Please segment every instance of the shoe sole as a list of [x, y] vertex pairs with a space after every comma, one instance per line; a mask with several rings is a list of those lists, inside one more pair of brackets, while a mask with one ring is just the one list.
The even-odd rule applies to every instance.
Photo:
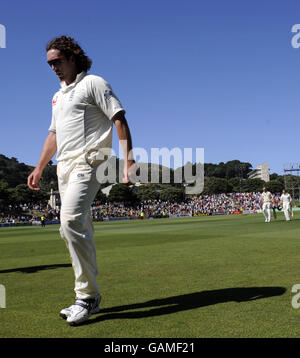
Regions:
[[59, 312], [59, 316], [63, 319], [66, 320], [67, 319], [67, 315], [60, 313]]
[[77, 326], [79, 326], [84, 323], [88, 320], [90, 316], [86, 317], [80, 321], [78, 322], [66, 322], [70, 325], [68, 326], [74, 326], [72, 327]]

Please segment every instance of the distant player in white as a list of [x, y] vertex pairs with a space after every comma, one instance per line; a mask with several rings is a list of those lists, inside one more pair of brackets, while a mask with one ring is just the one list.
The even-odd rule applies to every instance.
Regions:
[[262, 211], [264, 215], [265, 219], [265, 222], [270, 222], [271, 220], [271, 216], [272, 202], [273, 200], [272, 195], [264, 186], [262, 196]]
[[291, 220], [290, 216], [290, 212], [291, 208], [292, 199], [289, 193], [286, 192], [286, 190], [283, 190], [282, 193], [281, 198], [280, 196], [281, 206], [282, 206], [286, 221], [290, 221]]

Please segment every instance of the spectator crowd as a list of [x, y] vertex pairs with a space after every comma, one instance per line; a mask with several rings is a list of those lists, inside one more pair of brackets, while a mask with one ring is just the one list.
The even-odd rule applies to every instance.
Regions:
[[[96, 202], [93, 203], [92, 212], [94, 220], [104, 220], [110, 218], [118, 218], [122, 217], [133, 218], [148, 218], [191, 216], [208, 215], [214, 215], [221, 214], [225, 215], [237, 213], [254, 213], [261, 209], [261, 193], [232, 193], [228, 194], [221, 194], [194, 196], [186, 199], [182, 202], [178, 203], [167, 202], [159, 200], [153, 200], [145, 201], [134, 207], [128, 207], [121, 203], [108, 204], [102, 205]], [[274, 195], [274, 199], [279, 200], [279, 196]]]
[[[261, 193], [228, 193], [226, 194], [203, 195], [186, 198], [184, 201], [176, 203], [158, 200], [152, 200], [144, 201], [134, 206], [127, 206], [122, 203], [111, 203], [101, 204], [96, 201], [92, 204], [91, 212], [94, 220], [99, 221], [122, 218], [136, 219], [149, 218], [175, 217], [188, 216], [213, 215], [226, 215], [238, 213], [254, 213], [261, 209]], [[59, 210], [52, 209], [51, 207], [45, 208], [38, 205], [31, 206], [23, 205], [22, 210], [26, 214], [6, 216], [0, 213], [0, 223], [29, 223], [35, 221], [39, 221], [41, 216], [44, 215], [48, 221], [55, 220], [59, 220]], [[279, 200], [279, 195], [274, 195], [274, 200]]]
[[12, 214], [8, 216], [0, 212], [0, 224], [32, 223], [36, 221], [40, 221], [41, 216], [45, 216], [49, 220], [59, 220], [59, 211], [57, 208], [56, 210], [49, 207], [45, 208], [39, 205], [35, 204], [34, 205], [22, 204], [19, 208], [18, 212], [22, 212], [17, 214]]

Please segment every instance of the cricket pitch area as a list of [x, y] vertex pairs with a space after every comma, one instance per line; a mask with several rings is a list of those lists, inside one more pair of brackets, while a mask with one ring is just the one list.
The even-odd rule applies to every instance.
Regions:
[[71, 305], [75, 300], [73, 270], [65, 245], [58, 232], [58, 225], [49, 225], [45, 227], [13, 227], [0, 229], [0, 284], [6, 289], [0, 310], [0, 337], [87, 338], [238, 338], [300, 337], [300, 311], [295, 285], [300, 284], [300, 212], [295, 212], [293, 220], [287, 223], [281, 213], [269, 223], [264, 223], [263, 214], [195, 217], [171, 219], [133, 220], [95, 223], [95, 239], [99, 269], [98, 282], [102, 293], [101, 312], [93, 316], [83, 325], [71, 328], [59, 315], [60, 310]]

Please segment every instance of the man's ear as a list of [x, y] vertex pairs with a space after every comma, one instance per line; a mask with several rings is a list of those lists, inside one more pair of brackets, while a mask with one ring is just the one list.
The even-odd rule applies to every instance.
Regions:
[[71, 55], [68, 60], [69, 61], [73, 63], [75, 63], [75, 56], [73, 55]]

